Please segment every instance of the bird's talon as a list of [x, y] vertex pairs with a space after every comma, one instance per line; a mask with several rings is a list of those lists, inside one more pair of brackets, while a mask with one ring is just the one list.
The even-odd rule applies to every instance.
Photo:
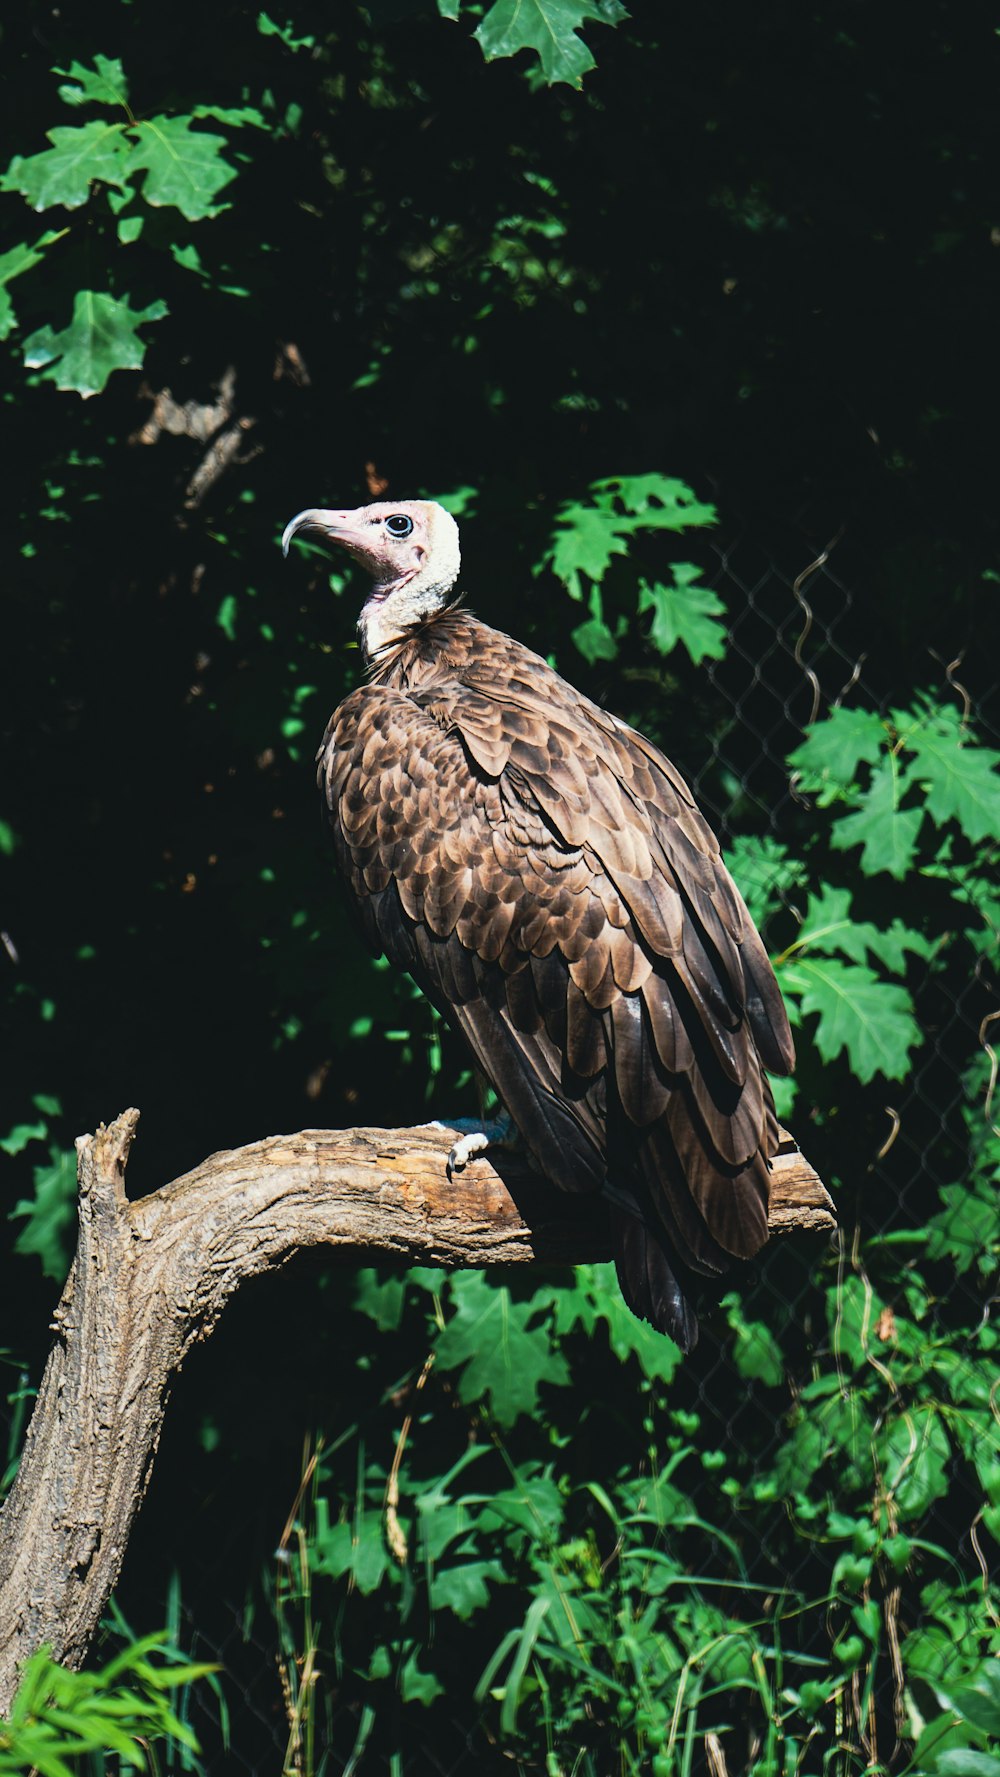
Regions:
[[490, 1146], [490, 1137], [481, 1129], [463, 1136], [454, 1144], [449, 1153], [446, 1169], [447, 1176], [450, 1181], [454, 1172], [463, 1170], [470, 1159], [483, 1152]]

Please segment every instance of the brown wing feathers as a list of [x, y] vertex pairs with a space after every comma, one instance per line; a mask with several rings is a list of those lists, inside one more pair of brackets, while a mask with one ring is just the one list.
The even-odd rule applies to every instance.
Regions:
[[320, 772], [341, 865], [359, 902], [370, 940], [415, 976], [466, 1038], [545, 1175], [562, 1188], [610, 1190], [619, 1274], [630, 1305], [689, 1347], [697, 1328], [676, 1273], [725, 1270], [730, 1256], [750, 1256], [766, 1239], [768, 1161], [778, 1138], [763, 1064], [787, 1072], [794, 1058], [784, 1010], [763, 946], [684, 782], [656, 748], [583, 698], [526, 649], [462, 613], [447, 611], [415, 633], [334, 715], [320, 754]]

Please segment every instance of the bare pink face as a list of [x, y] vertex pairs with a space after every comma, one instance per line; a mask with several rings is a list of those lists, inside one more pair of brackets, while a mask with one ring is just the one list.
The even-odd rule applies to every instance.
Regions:
[[299, 531], [308, 530], [328, 538], [342, 547], [367, 570], [379, 586], [401, 586], [421, 574], [431, 558], [433, 510], [429, 502], [417, 501], [378, 502], [353, 510], [306, 509], [295, 516], [286, 529], [281, 543], [286, 555], [291, 538]]

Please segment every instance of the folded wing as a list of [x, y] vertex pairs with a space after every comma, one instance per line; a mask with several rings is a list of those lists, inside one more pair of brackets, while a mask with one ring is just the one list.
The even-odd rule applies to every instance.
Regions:
[[657, 748], [574, 691], [536, 657], [503, 636], [504, 662], [470, 662], [459, 677], [409, 689], [373, 684], [355, 691], [335, 713], [320, 753], [320, 774], [339, 856], [372, 943], [415, 977], [465, 1040], [513, 1117], [540, 1170], [562, 1190], [601, 1190], [611, 1199], [619, 1275], [629, 1304], [688, 1348], [697, 1331], [678, 1273], [717, 1273], [757, 1251], [767, 1237], [768, 1163], [778, 1139], [766, 1069], [787, 1073], [795, 1061], [787, 1019], [764, 948], [708, 828], [682, 779]]

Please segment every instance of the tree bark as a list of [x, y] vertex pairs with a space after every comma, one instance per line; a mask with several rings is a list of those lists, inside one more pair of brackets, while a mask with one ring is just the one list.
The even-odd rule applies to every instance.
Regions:
[[[80, 1665], [108, 1597], [118, 1579], [133, 1520], [148, 1484], [173, 1376], [191, 1345], [209, 1336], [229, 1297], [249, 1278], [286, 1263], [301, 1248], [324, 1244], [374, 1256], [450, 1266], [581, 1262], [608, 1257], [602, 1222], [544, 1188], [519, 1159], [502, 1153], [496, 1164], [478, 1158], [449, 1183], [444, 1162], [454, 1134], [437, 1126], [395, 1130], [302, 1131], [212, 1156], [191, 1172], [133, 1203], [125, 1195], [125, 1169], [139, 1114], [129, 1109], [108, 1127], [78, 1140], [79, 1234], [77, 1254], [53, 1321], [54, 1339], [17, 1476], [0, 1516], [0, 1718], [8, 1713], [20, 1666], [44, 1642], [66, 1665]], [[830, 1199], [810, 1166], [793, 1146], [775, 1160], [769, 1219], [773, 1231], [835, 1226]]]

